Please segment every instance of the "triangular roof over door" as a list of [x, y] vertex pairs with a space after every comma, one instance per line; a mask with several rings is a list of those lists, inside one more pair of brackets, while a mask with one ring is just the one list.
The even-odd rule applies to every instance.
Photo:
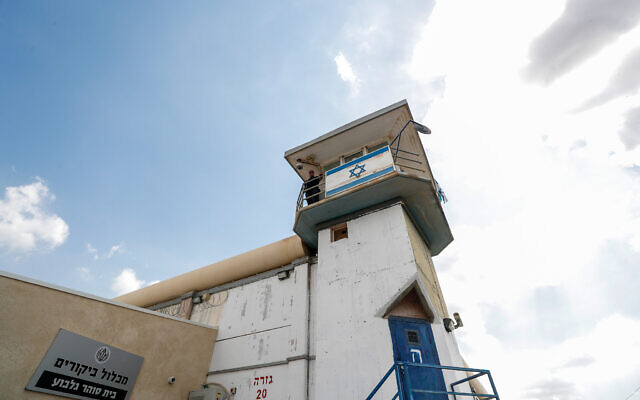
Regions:
[[379, 311], [376, 315], [383, 318], [387, 318], [391, 316], [405, 317], [425, 319], [431, 323], [433, 323], [436, 317], [435, 307], [429, 298], [425, 287], [417, 275], [408, 281]]

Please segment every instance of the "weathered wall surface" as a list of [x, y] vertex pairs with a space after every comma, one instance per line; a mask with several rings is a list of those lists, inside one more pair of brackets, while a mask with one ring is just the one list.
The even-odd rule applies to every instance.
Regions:
[[216, 323], [219, 327], [219, 332], [210, 366], [210, 375], [207, 380], [220, 384], [229, 389], [237, 388], [236, 399], [306, 399], [307, 364], [308, 352], [308, 263], [294, 267], [287, 279], [281, 280], [273, 276], [227, 290], [224, 295], [219, 294], [218, 306], [205, 309], [195, 308], [192, 317], [207, 323]]
[[206, 300], [194, 305], [191, 313], [190, 320], [218, 328], [224, 306], [228, 299], [230, 291], [226, 290], [212, 294]]
[[[0, 387], [2, 391], [0, 397], [8, 399], [59, 399], [60, 397], [24, 390], [58, 332], [62, 328], [144, 357], [144, 361], [132, 394], [132, 399], [187, 399], [189, 391], [201, 388], [204, 383], [216, 335], [216, 330], [185, 321], [180, 321], [150, 312], [74, 293], [57, 288], [46, 287], [17, 277], [0, 275]], [[176, 382], [170, 386], [167, 379], [171, 376], [176, 376]]]
[[[334, 399], [350, 400], [366, 397], [393, 363], [393, 351], [387, 320], [375, 315], [416, 273], [416, 267], [401, 205], [396, 205], [347, 222], [349, 238], [330, 242], [330, 228], [319, 232], [318, 264], [312, 277], [312, 342], [316, 360], [312, 362], [312, 384], [309, 398], [313, 400]], [[391, 398], [396, 393], [395, 385], [389, 385], [379, 394], [379, 398]]]
[[[319, 231], [318, 265], [312, 267], [311, 286], [311, 353], [317, 356], [310, 364], [311, 385], [309, 400], [365, 398], [393, 363], [393, 348], [387, 320], [379, 314], [411, 280], [420, 279], [425, 294], [434, 309], [429, 313], [435, 316], [432, 327], [441, 365], [463, 366], [453, 334], [445, 331], [441, 316], [447, 313], [428, 249], [409, 221], [401, 205], [397, 204], [347, 222], [349, 238], [334, 242], [330, 242], [330, 229]], [[391, 398], [397, 390], [395, 383], [387, 383], [376, 398]], [[464, 374], [444, 372], [445, 384], [464, 378]]]

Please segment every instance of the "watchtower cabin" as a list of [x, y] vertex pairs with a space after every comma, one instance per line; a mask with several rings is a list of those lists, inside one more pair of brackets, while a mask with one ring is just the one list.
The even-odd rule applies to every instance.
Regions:
[[[350, 123], [285, 152], [285, 158], [302, 181], [295, 209], [294, 236], [119, 297], [117, 300], [217, 328], [217, 334], [209, 368], [202, 375], [203, 388], [194, 388], [189, 399], [345, 400], [366, 399], [438, 400], [484, 393], [483, 398], [498, 398], [489, 371], [467, 368], [456, 343], [455, 330], [463, 325], [457, 314], [450, 315], [437, 276], [432, 257], [442, 252], [453, 239], [440, 199], [439, 191], [424, 150], [420, 135], [430, 135], [429, 128], [415, 121], [406, 101], [401, 101]], [[480, 383], [482, 379], [492, 388], [488, 393]], [[180, 343], [170, 343], [175, 351], [180, 351]]]
[[297, 203], [294, 230], [310, 248], [318, 249], [318, 230], [341, 219], [346, 220], [350, 214], [366, 212], [392, 202], [402, 202], [413, 223], [427, 243], [432, 255], [438, 255], [453, 239], [438, 197], [437, 188], [419, 134], [430, 134], [430, 129], [414, 121], [406, 101], [402, 101], [350, 123], [286, 152], [285, 157], [297, 173], [306, 183], [302, 185]]

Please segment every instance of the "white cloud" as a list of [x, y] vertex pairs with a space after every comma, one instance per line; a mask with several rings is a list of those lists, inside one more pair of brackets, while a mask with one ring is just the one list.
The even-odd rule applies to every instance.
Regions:
[[631, 51], [621, 62], [614, 74], [610, 78], [606, 88], [601, 92], [587, 101], [578, 110], [584, 110], [601, 105], [617, 97], [624, 96], [631, 96], [637, 93], [640, 88], [640, 75], [636, 72], [640, 70], [640, 46]]
[[[466, 327], [456, 332], [465, 355], [472, 366], [492, 369], [502, 397], [517, 399], [559, 399], [602, 397], [624, 397], [631, 391], [619, 383], [632, 384], [640, 371], [640, 359], [627, 357], [622, 368], [611, 369], [613, 355], [640, 353], [640, 308], [628, 306], [628, 293], [640, 291], [640, 274], [633, 271], [640, 260], [640, 194], [636, 189], [640, 180], [640, 148], [631, 114], [624, 114], [640, 101], [636, 92], [577, 114], [571, 111], [606, 88], [640, 39], [640, 27], [630, 28], [614, 42], [599, 43], [598, 51], [539, 74], [550, 85], [543, 87], [523, 81], [522, 70], [528, 62], [528, 45], [562, 13], [561, 2], [484, 1], [438, 2], [413, 51], [407, 70], [416, 84], [425, 84], [443, 76], [446, 84], [441, 98], [435, 100], [428, 109], [413, 110], [417, 119], [425, 122], [435, 132], [424, 140], [434, 173], [450, 198], [445, 208], [456, 241], [434, 260], [451, 311], [461, 311]], [[621, 275], [625, 290], [611, 290], [613, 275]]]
[[85, 267], [78, 267], [77, 269], [76, 267], [76, 272], [80, 277], [83, 281], [90, 281], [94, 279], [94, 276], [92, 272], [89, 268]]
[[624, 144], [626, 149], [629, 150], [635, 149], [640, 143], [640, 107], [636, 107], [628, 110], [624, 115], [624, 123], [623, 128], [619, 131], [619, 135], [621, 140]]
[[87, 243], [86, 248], [87, 248], [87, 252], [92, 256], [94, 260], [97, 260], [99, 257], [97, 253], [97, 249], [94, 247], [89, 243]]
[[0, 199], [0, 249], [4, 248], [11, 252], [27, 252], [42, 247], [52, 249], [64, 243], [69, 234], [69, 228], [65, 221], [57, 215], [46, 210], [44, 206], [46, 201], [52, 201], [56, 198], [42, 180], [38, 180], [32, 184], [14, 187], [6, 187], [4, 199]]
[[337, 56], [333, 57], [337, 68], [337, 72], [342, 80], [350, 84], [352, 94], [357, 95], [359, 89], [359, 85], [360, 81], [354, 72], [352, 66], [342, 52], [339, 52]]
[[137, 278], [134, 270], [130, 268], [127, 268], [122, 270], [120, 274], [113, 280], [111, 287], [112, 291], [119, 295], [137, 290], [144, 286], [146, 282]]
[[114, 256], [114, 255], [118, 253], [122, 253], [125, 244], [121, 243], [120, 244], [112, 246], [107, 255], [106, 254], [106, 258], [110, 258]]
[[[112, 246], [107, 253], [102, 256], [102, 258], [110, 259], [115, 255], [119, 253], [123, 253], [125, 248], [124, 243], [120, 243]], [[92, 256], [94, 260], [98, 260], [100, 257], [97, 250], [94, 246], [87, 242], [86, 248], [88, 253]]]
[[634, 27], [640, 19], [640, 3], [636, 0], [611, 0], [604, 2], [588, 0], [568, 0], [561, 16], [557, 19], [530, 45], [530, 63], [527, 69], [527, 74], [533, 79], [547, 84], [567, 73], [590, 57], [597, 53], [618, 37]]

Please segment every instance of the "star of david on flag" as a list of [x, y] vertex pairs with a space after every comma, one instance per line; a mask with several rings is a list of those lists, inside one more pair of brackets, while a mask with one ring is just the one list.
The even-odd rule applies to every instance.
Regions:
[[350, 174], [349, 178], [354, 177], [355, 177], [359, 178], [362, 173], [366, 172], [364, 163], [363, 165], [356, 164], [353, 169], [349, 170]]

